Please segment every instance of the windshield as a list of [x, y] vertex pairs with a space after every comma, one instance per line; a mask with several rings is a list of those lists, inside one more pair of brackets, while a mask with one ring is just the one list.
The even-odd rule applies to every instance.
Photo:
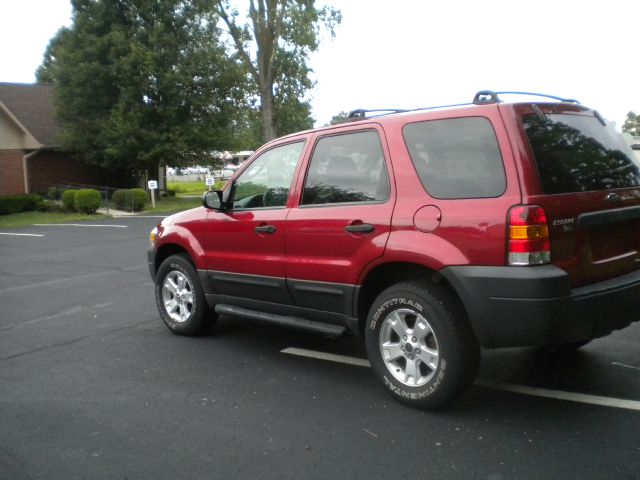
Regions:
[[640, 186], [640, 166], [630, 147], [621, 135], [610, 125], [605, 126], [594, 116], [567, 114], [532, 114], [523, 116], [523, 124], [532, 149], [544, 193], [548, 194], [567, 193]]

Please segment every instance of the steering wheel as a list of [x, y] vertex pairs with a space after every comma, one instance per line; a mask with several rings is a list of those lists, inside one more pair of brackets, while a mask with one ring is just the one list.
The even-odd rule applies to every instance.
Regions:
[[263, 204], [265, 207], [274, 206], [285, 206], [288, 198], [289, 190], [288, 188], [280, 187], [274, 187], [266, 190], [263, 196]]

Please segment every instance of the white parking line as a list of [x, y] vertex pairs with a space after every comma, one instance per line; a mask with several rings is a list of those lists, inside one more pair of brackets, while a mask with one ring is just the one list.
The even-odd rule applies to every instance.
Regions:
[[640, 411], [640, 401], [621, 399], [585, 394], [540, 388], [508, 383], [499, 383], [489, 382], [482, 380], [476, 380], [475, 385], [528, 395], [556, 399], [596, 405], [626, 409]]
[[369, 360], [347, 356], [315, 351], [291, 347], [280, 351], [283, 353], [317, 359], [336, 362], [351, 365], [363, 367], [371, 367]]
[[[491, 382], [479, 379], [474, 382], [475, 385], [484, 387], [533, 396], [548, 398], [609, 407], [640, 411], [640, 401], [629, 400], [585, 394], [555, 390], [546, 389], [515, 384]], [[370, 362], [365, 359], [310, 350], [291, 347], [280, 351], [283, 353], [334, 362], [363, 367], [371, 367]]]
[[14, 233], [10, 233], [0, 232], [0, 235], [13, 236], [18, 236], [37, 237], [44, 237], [44, 235], [38, 234], [34, 234]]
[[129, 228], [125, 225], [117, 225], [95, 224], [71, 224], [59, 223], [57, 224], [32, 224], [35, 226], [53, 227], [58, 226], [82, 227], [95, 227], [116, 228]]

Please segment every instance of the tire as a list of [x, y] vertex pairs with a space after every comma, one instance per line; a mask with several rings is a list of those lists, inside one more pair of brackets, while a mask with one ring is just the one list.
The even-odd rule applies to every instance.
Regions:
[[191, 263], [185, 255], [173, 255], [164, 260], [158, 270], [156, 277], [155, 290], [156, 304], [161, 317], [166, 326], [174, 333], [179, 335], [192, 336], [201, 334], [215, 323], [217, 315], [209, 309], [205, 301], [202, 287], [195, 269]]
[[389, 392], [397, 399], [412, 406], [423, 408], [434, 408], [444, 405], [459, 396], [474, 381], [479, 365], [480, 349], [465, 312], [457, 298], [444, 287], [424, 281], [414, 281], [394, 285], [381, 293], [372, 304], [365, 327], [365, 338], [368, 356], [374, 372]]

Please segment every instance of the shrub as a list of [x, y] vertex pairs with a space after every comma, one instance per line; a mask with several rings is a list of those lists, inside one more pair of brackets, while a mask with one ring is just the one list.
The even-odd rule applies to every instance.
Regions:
[[142, 210], [146, 204], [148, 199], [146, 191], [140, 188], [135, 188], [128, 190], [131, 192], [132, 198], [131, 203], [133, 211]]
[[51, 200], [53, 200], [57, 202], [61, 199], [63, 192], [63, 188], [57, 186], [53, 186], [47, 189], [47, 197]]
[[42, 199], [39, 195], [31, 194], [21, 195], [4, 196], [0, 197], [0, 215], [4, 215], [23, 212], [26, 211], [34, 211], [38, 209], [42, 203]]
[[101, 202], [101, 196], [99, 192], [95, 190], [91, 189], [82, 189], [78, 190], [75, 196], [75, 207], [77, 211], [88, 214], [94, 214], [100, 206]]
[[123, 210], [125, 207], [127, 196], [128, 190], [122, 189], [113, 192], [111, 199], [113, 202], [117, 210], [118, 209]]
[[62, 195], [62, 202], [65, 209], [70, 211], [74, 211], [75, 209], [75, 198], [77, 190], [65, 190]]
[[147, 202], [147, 194], [143, 189], [137, 188], [124, 190], [117, 190], [113, 193], [112, 198], [116, 208], [122, 210], [133, 211], [142, 210]]

